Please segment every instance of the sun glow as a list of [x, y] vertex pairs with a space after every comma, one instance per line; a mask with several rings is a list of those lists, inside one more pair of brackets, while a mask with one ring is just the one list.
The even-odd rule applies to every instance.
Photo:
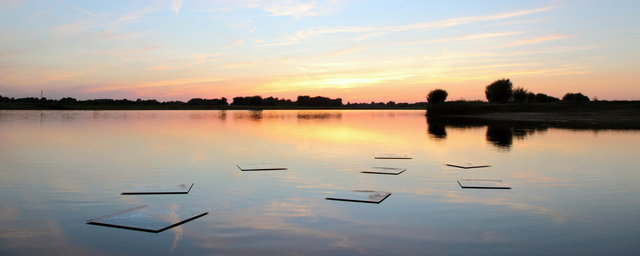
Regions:
[[[635, 32], [637, 3], [606, 5], [599, 3], [584, 3], [579, 6], [581, 12], [573, 12], [575, 3], [552, 4], [520, 3], [516, 6], [506, 7], [490, 1], [481, 3], [485, 8], [442, 3], [434, 5], [421, 1], [409, 1], [401, 5], [390, 3], [369, 4], [357, 1], [308, 2], [295, 0], [284, 3], [256, 1], [189, 2], [177, 1], [137, 1], [122, 7], [97, 0], [71, 4], [37, 0], [0, 2], [0, 33], [7, 35], [0, 39], [0, 95], [14, 97], [34, 96], [44, 89], [48, 98], [154, 98], [160, 100], [186, 100], [196, 97], [206, 98], [254, 95], [285, 97], [318, 93], [327, 93], [348, 100], [389, 100], [411, 102], [424, 101], [424, 93], [433, 88], [445, 88], [451, 98], [484, 99], [483, 87], [497, 79], [508, 77], [518, 86], [556, 96], [575, 90], [603, 99], [636, 99], [640, 97], [639, 74], [633, 70], [640, 58], [637, 38], [628, 36]], [[615, 8], [616, 18], [609, 18], [602, 9]], [[603, 18], [598, 26], [588, 26], [595, 16]]]

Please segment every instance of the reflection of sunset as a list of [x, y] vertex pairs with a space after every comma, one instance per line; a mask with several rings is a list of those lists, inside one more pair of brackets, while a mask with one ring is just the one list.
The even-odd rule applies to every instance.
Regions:
[[[428, 120], [422, 111], [354, 110], [271, 110], [267, 111], [84, 111], [0, 112], [0, 163], [0, 193], [13, 196], [0, 199], [0, 238], [10, 242], [1, 244], [0, 249], [14, 251], [22, 249], [4, 244], [32, 245], [36, 253], [51, 244], [39, 240], [54, 241], [59, 251], [75, 254], [91, 254], [96, 251], [122, 255], [145, 246], [144, 252], [184, 254], [188, 252], [244, 254], [285, 254], [292, 251], [349, 254], [386, 251], [403, 256], [407, 246], [423, 251], [452, 242], [466, 246], [481, 244], [486, 247], [507, 243], [521, 246], [533, 240], [542, 243], [565, 239], [570, 230], [606, 230], [605, 234], [618, 233], [630, 238], [637, 228], [624, 220], [637, 216], [637, 209], [628, 207], [640, 191], [635, 183], [640, 177], [630, 166], [636, 161], [635, 147], [640, 141], [636, 131], [574, 130], [502, 126], [447, 124], [433, 128], [437, 123]], [[209, 210], [211, 214], [150, 237], [132, 233], [84, 226], [84, 219], [142, 204], [161, 206], [172, 214], [187, 209]], [[177, 183], [195, 182], [188, 195], [120, 196], [122, 190], [137, 185]], [[389, 191], [393, 195], [377, 206], [324, 200], [326, 195], [353, 190]], [[456, 184], [458, 179], [502, 179], [513, 188], [507, 191], [467, 190]], [[287, 166], [287, 171], [240, 172], [236, 164], [267, 162]], [[399, 175], [361, 174], [362, 170], [372, 167], [393, 167], [407, 170]], [[469, 162], [490, 164], [489, 168], [463, 170], [444, 166], [449, 162]], [[373, 159], [373, 155], [381, 153], [410, 154], [414, 159], [402, 160]], [[604, 239], [599, 232], [580, 232], [570, 235], [577, 241]], [[531, 237], [543, 232], [546, 238]], [[445, 253], [449, 245], [438, 248]]]

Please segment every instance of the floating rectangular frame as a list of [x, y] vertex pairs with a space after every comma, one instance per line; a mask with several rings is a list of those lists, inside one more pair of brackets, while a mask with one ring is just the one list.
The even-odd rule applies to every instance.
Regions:
[[242, 171], [264, 171], [283, 170], [287, 170], [288, 168], [287, 167], [283, 167], [270, 163], [251, 163], [249, 164], [241, 164], [235, 165]]
[[511, 189], [511, 187], [503, 182], [502, 180], [480, 179], [461, 179], [457, 181], [461, 188], [466, 189]]
[[137, 226], [116, 223], [107, 221], [111, 218], [121, 215], [125, 215], [132, 212], [145, 208], [149, 205], [142, 205], [136, 207], [125, 210], [107, 215], [92, 219], [87, 220], [86, 224], [110, 227], [130, 230], [146, 232], [154, 233], [158, 233], [172, 228], [190, 221], [194, 220], [206, 215], [210, 212], [199, 213], [187, 218], [171, 224], [154, 229], [155, 228], [148, 228]]
[[413, 159], [412, 157], [408, 155], [398, 154], [379, 154], [381, 155], [376, 155], [375, 154], [374, 159]]
[[146, 191], [132, 191], [122, 192], [121, 195], [148, 195], [169, 194], [188, 194], [194, 185], [194, 183], [193, 183], [187, 188], [189, 189], [186, 189], [187, 185], [185, 184], [181, 184], [177, 186], [184, 186], [185, 189], [181, 190], [178, 190], [170, 191], [171, 188], [162, 187], [158, 186], [154, 186], [151, 188], [158, 188], [157, 191], [150, 190]]
[[404, 168], [381, 167], [373, 167], [368, 170], [362, 171], [360, 172], [362, 173], [373, 174], [392, 175], [398, 175], [406, 171], [406, 169]]
[[351, 202], [369, 203], [378, 204], [380, 203], [390, 196], [392, 194], [389, 192], [380, 191], [366, 190], [355, 190], [349, 192], [357, 193], [368, 194], [368, 199], [364, 199], [356, 198], [354, 198], [359, 196], [357, 195], [350, 195], [355, 197], [348, 198], [347, 196], [343, 197], [333, 196], [325, 197], [326, 200], [344, 201]]
[[471, 164], [467, 165], [457, 164], [453, 164], [447, 163], [446, 166], [458, 168], [467, 169], [482, 168], [491, 167], [491, 165], [473, 165]]

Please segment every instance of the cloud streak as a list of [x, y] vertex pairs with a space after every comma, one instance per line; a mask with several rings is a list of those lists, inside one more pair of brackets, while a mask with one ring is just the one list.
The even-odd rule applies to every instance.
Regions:
[[241, 5], [249, 8], [258, 9], [268, 13], [268, 16], [288, 16], [298, 18], [324, 15], [332, 13], [340, 9], [343, 4], [352, 0], [314, 0], [310, 1], [290, 0], [235, 0]]
[[522, 40], [514, 42], [506, 45], [509, 46], [520, 46], [534, 44], [545, 42], [571, 38], [576, 36], [570, 35], [550, 35], [552, 36], [537, 37], [537, 38]]
[[377, 33], [389, 33], [409, 31], [428, 30], [432, 30], [441, 29], [464, 25], [487, 21], [501, 20], [521, 16], [548, 11], [555, 7], [544, 7], [534, 9], [497, 14], [482, 16], [476, 16], [453, 18], [435, 21], [410, 24], [393, 26], [369, 27], [317, 27], [297, 32], [291, 36], [291, 38], [300, 40], [318, 37], [329, 34], [348, 33], [364, 33], [368, 32]]
[[86, 15], [94, 17], [97, 16], [96, 14], [92, 12], [85, 9], [81, 8], [66, 1], [64, 2], [70, 7]]
[[212, 54], [201, 54], [193, 55], [192, 57], [192, 61], [188, 63], [181, 65], [159, 65], [150, 67], [145, 70], [148, 70], [154, 71], [180, 69], [191, 67], [195, 66], [200, 65], [206, 62], [212, 57], [218, 56], [221, 54], [214, 53]]
[[170, 9], [177, 15], [179, 14], [183, 4], [183, 0], [171, 0], [170, 5]]

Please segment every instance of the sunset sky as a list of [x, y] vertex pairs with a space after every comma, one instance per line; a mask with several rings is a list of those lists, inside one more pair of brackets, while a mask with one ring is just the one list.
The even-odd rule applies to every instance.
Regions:
[[449, 99], [484, 99], [484, 87], [497, 79], [510, 78], [515, 86], [560, 97], [569, 92], [580, 92], [592, 98], [607, 99], [640, 100], [640, 1], [538, 1], [314, 0], [175, 0], [139, 1], [119, 0], [108, 1], [54, 0], [0, 0], [0, 95], [12, 97], [39, 97], [41, 89], [47, 98], [74, 97], [80, 99], [110, 98], [180, 100], [257, 95], [291, 98], [301, 95], [340, 97], [346, 102], [392, 101], [403, 102], [425, 101], [425, 95], [430, 89], [443, 88], [449, 92]]

